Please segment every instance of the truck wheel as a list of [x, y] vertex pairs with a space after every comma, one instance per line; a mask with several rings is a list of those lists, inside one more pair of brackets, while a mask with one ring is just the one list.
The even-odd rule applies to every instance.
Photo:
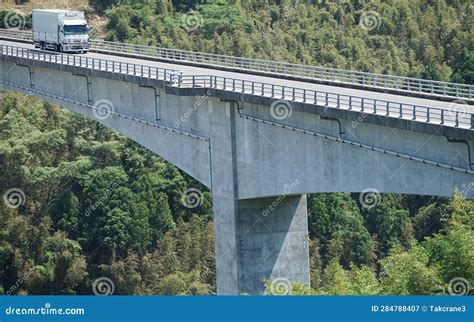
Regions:
[[45, 44], [43, 41], [40, 46], [41, 51], [42, 50], [45, 50]]

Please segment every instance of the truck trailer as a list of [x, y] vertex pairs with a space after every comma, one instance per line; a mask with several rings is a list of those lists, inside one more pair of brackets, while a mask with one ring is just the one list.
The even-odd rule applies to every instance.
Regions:
[[89, 49], [89, 33], [90, 29], [84, 17], [84, 13], [80, 11], [75, 11], [55, 9], [35, 9], [32, 14], [33, 30], [33, 41], [36, 48], [46, 49], [61, 52], [81, 52], [86, 53]]

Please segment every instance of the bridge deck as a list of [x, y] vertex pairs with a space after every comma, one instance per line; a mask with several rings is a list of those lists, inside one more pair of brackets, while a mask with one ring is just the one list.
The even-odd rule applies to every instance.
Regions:
[[[279, 78], [248, 74], [201, 67], [197, 67], [175, 63], [168, 63], [104, 54], [90, 52], [86, 54], [78, 54], [78, 55], [87, 57], [112, 60], [161, 68], [173, 69], [182, 71], [186, 75], [211, 75], [238, 79], [298, 88], [315, 90], [340, 94], [358, 96], [373, 99], [387, 100], [402, 103], [446, 109], [454, 109], [466, 113], [470, 113], [474, 112], [474, 107], [461, 104], [453, 104], [441, 101], [386, 93], [382, 93], [365, 90], [356, 89], [318, 84], [308, 82], [284, 79]], [[0, 44], [10, 45], [19, 47], [35, 49], [33, 45], [10, 41], [0, 40]], [[468, 112], [465, 108], [469, 108]]]

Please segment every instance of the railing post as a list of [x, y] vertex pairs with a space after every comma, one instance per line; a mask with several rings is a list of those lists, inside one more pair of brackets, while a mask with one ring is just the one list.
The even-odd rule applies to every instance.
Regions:
[[403, 105], [401, 102], [399, 108], [400, 118], [404, 117], [403, 116]]
[[413, 116], [412, 120], [416, 120], [416, 107], [417, 106], [413, 105]]
[[470, 129], [473, 129], [474, 127], [474, 114], [471, 114], [471, 121], [470, 119], [471, 123], [470, 121], [471, 124]]
[[425, 122], [430, 122], [430, 109], [428, 106], [427, 111], [427, 121]]
[[364, 112], [364, 103], [365, 99], [363, 98], [361, 98], [361, 112]]
[[387, 100], [386, 111], [386, 116], [389, 116], [390, 114], [389, 107], [390, 109], [390, 104]]
[[377, 112], [377, 100], [374, 100], [374, 106], [373, 111], [374, 109], [374, 114], [378, 113]]
[[455, 127], [458, 127], [459, 125], [459, 113], [457, 110], [455, 118]]
[[442, 108], [441, 113], [441, 119], [440, 124], [443, 125], [444, 123], [444, 111]]
[[348, 110], [352, 110], [352, 96], [349, 96], [349, 105]]

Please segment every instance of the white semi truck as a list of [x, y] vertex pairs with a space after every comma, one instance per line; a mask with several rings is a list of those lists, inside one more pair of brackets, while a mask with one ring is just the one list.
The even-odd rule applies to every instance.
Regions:
[[86, 53], [89, 49], [89, 33], [90, 29], [84, 17], [84, 13], [80, 11], [75, 11], [55, 9], [35, 9], [32, 14], [33, 30], [33, 40], [36, 48], [47, 49], [62, 52], [82, 52]]

